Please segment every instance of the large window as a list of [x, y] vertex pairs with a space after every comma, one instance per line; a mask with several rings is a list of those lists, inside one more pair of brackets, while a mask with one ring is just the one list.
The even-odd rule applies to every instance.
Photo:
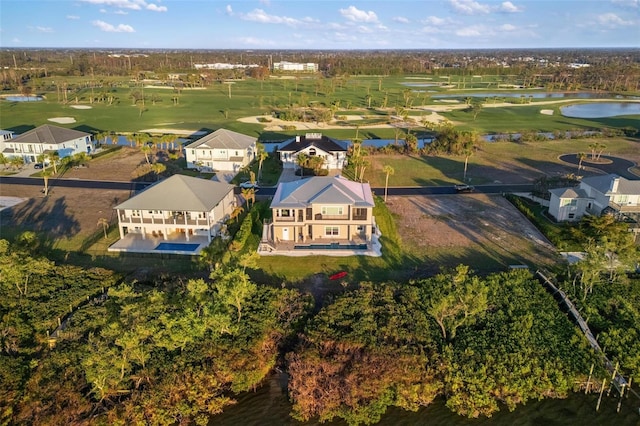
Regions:
[[328, 236], [338, 236], [339, 234], [339, 227], [335, 226], [325, 226], [325, 235]]
[[322, 206], [321, 211], [323, 216], [324, 215], [343, 215], [343, 206]]

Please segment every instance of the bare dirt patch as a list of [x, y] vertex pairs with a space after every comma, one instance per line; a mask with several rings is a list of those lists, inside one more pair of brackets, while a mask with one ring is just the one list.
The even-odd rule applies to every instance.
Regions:
[[445, 195], [439, 196], [389, 197], [388, 207], [396, 219], [396, 224], [403, 246], [417, 255], [424, 256], [432, 267], [443, 266], [454, 266], [458, 263], [467, 263], [478, 269], [502, 269], [515, 264], [526, 264], [533, 268], [547, 265], [557, 262], [559, 258], [555, 249], [533, 225], [523, 216], [504, 197], [497, 195], [472, 194], [468, 195]]
[[140, 165], [146, 163], [144, 155], [138, 148], [123, 147], [115, 153], [104, 157], [100, 157], [87, 163], [86, 167], [73, 168], [66, 171], [63, 177], [68, 178], [120, 181], [128, 181], [132, 180], [134, 170]]

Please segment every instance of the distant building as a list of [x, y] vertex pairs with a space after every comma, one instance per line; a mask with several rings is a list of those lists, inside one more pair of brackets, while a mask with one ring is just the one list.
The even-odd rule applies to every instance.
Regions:
[[91, 134], [79, 131], [46, 124], [38, 127], [20, 135], [7, 140], [3, 140], [4, 146], [2, 152], [6, 157], [12, 157], [19, 156], [23, 158], [25, 163], [36, 162], [39, 155], [54, 151], [62, 158], [84, 152], [88, 154], [92, 152], [94, 148]]
[[273, 71], [284, 71], [307, 72], [318, 72], [318, 63], [296, 63], [283, 61], [281, 62], [275, 62], [273, 65]]

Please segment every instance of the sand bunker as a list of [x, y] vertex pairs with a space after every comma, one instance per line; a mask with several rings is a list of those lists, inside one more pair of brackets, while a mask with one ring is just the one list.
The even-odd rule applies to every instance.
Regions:
[[87, 105], [72, 105], [69, 107], [76, 109], [92, 109], [92, 107]]
[[76, 122], [75, 118], [71, 117], [56, 117], [52, 118], [49, 118], [48, 121], [51, 121], [60, 124], [69, 124], [74, 123]]
[[550, 109], [542, 109], [544, 110], [540, 110], [540, 113], [544, 115], [553, 115], [554, 111]]

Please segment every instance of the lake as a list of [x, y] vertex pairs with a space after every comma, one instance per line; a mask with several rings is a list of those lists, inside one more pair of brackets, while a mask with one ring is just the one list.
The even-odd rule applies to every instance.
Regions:
[[[620, 413], [615, 413], [619, 398], [612, 393], [608, 398], [605, 391], [599, 412], [595, 411], [598, 395], [594, 394], [585, 395], [581, 393], [572, 394], [566, 399], [548, 399], [540, 401], [532, 401], [518, 407], [514, 412], [510, 412], [504, 407], [490, 418], [470, 419], [452, 413], [445, 405], [444, 400], [440, 398], [430, 405], [415, 412], [410, 412], [399, 409], [389, 409], [377, 425], [381, 426], [419, 425], [440, 426], [510, 426], [514, 425], [531, 426], [575, 425], [586, 426], [614, 425], [619, 426], [640, 426], [640, 416], [638, 412], [639, 401], [632, 396], [628, 399], [624, 398]], [[238, 403], [226, 409], [224, 413], [212, 417], [209, 424], [222, 426], [279, 425], [317, 426], [322, 424], [316, 421], [298, 422], [289, 416], [292, 407], [283, 389], [285, 378], [272, 375], [265, 384], [254, 392], [244, 393], [238, 397]], [[342, 426], [347, 423], [340, 421], [333, 421], [321, 425]]]
[[561, 112], [563, 116], [574, 118], [599, 118], [640, 114], [640, 103], [630, 102], [614, 102], [610, 103], [601, 103], [579, 104], [572, 105], [561, 107]]
[[511, 91], [509, 92], [477, 92], [453, 94], [444, 94], [430, 96], [434, 99], [447, 99], [456, 98], [463, 99], [469, 97], [475, 98], [479, 97], [484, 98], [518, 98], [522, 97], [526, 98], [543, 99], [560, 99], [564, 98], [571, 99], [608, 99], [612, 98], [623, 99], [640, 99], [636, 96], [628, 96], [614, 95], [610, 93], [578, 92], [572, 92], [568, 93], [562, 92], [519, 92]]
[[42, 101], [44, 97], [38, 96], [7, 96], [2, 98], [6, 100], [13, 102], [25, 102]]

